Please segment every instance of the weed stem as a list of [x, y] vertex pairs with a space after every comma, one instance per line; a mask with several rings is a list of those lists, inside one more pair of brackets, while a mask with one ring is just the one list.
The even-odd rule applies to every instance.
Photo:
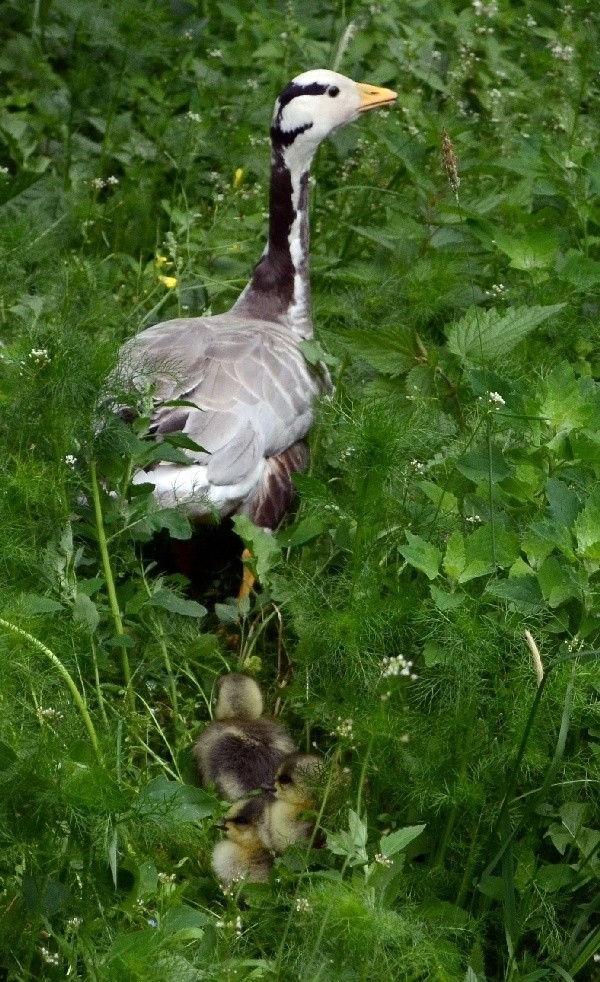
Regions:
[[[121, 615], [116, 594], [115, 584], [111, 566], [103, 520], [95, 460], [91, 459], [90, 464], [91, 486], [98, 542], [101, 556], [109, 602], [116, 632], [119, 637], [125, 636]], [[131, 675], [128, 655], [126, 647], [121, 647], [121, 660], [127, 698], [131, 708], [135, 707], [135, 699], [133, 690], [131, 686]]]
[[99, 763], [104, 764], [96, 732], [86, 705], [85, 699], [80, 692], [75, 683], [72, 676], [56, 655], [50, 649], [34, 636], [3, 618], [0, 618], [0, 625], [15, 634], [26, 640], [49, 659], [62, 676], [66, 683], [80, 712], [89, 736], [93, 748]]

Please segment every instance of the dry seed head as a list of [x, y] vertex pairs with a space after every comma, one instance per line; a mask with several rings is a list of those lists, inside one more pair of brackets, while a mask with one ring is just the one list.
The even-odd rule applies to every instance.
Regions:
[[445, 128], [442, 132], [442, 147], [441, 151], [442, 161], [451, 189], [457, 197], [460, 184], [460, 180], [457, 170], [457, 157], [448, 131]]

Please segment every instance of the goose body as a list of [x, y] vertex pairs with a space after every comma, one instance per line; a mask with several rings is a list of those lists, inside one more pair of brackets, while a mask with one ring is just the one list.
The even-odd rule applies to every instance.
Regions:
[[268, 792], [258, 819], [259, 834], [264, 845], [273, 853], [281, 853], [290, 845], [296, 842], [308, 841], [312, 835], [315, 823], [306, 813], [314, 810], [316, 806], [318, 786], [323, 774], [323, 762], [321, 758], [311, 754], [293, 753], [282, 761], [276, 773], [273, 788]]
[[241, 673], [231, 673], [220, 678], [215, 721], [209, 724], [196, 742], [194, 750], [200, 778], [203, 784], [214, 783], [224, 799], [234, 801], [251, 792], [272, 784], [278, 767], [285, 756], [295, 751], [294, 743], [282, 725], [262, 715], [263, 709], [262, 693], [254, 679]]
[[243, 879], [249, 882], [267, 882], [273, 862], [272, 856], [262, 841], [259, 832], [266, 800], [264, 795], [234, 804], [223, 822], [227, 837], [216, 844], [213, 850], [211, 863], [214, 873], [225, 887]]
[[[308, 460], [305, 440], [313, 421], [315, 399], [331, 386], [325, 367], [317, 372], [306, 363], [298, 343], [313, 337], [309, 279], [308, 176], [312, 159], [320, 142], [332, 131], [357, 119], [361, 112], [392, 102], [396, 96], [389, 90], [357, 83], [335, 72], [314, 69], [295, 78], [277, 98], [271, 130], [272, 144], [268, 243], [250, 281], [230, 311], [216, 316], [169, 320], [141, 332], [122, 347], [116, 374], [120, 384], [152, 396], [154, 408], [149, 432], [157, 441], [170, 432], [183, 432], [202, 449], [185, 450], [189, 465], [161, 462], [134, 475], [134, 483], [153, 483], [155, 496], [163, 506], [183, 505], [193, 519], [215, 512], [222, 516], [244, 512], [259, 526], [275, 530], [294, 495], [291, 473], [305, 469]], [[176, 400], [187, 405], [168, 405]], [[131, 412], [121, 407], [124, 417]]]

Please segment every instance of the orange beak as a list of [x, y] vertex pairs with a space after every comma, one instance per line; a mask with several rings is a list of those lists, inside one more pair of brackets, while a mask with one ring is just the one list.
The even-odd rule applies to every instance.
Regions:
[[387, 105], [395, 101], [397, 97], [397, 93], [388, 89], [369, 84], [361, 83], [357, 83], [361, 99], [359, 110], [361, 112]]

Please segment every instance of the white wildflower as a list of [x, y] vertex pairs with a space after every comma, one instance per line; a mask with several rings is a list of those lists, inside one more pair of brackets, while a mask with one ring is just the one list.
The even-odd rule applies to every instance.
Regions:
[[28, 356], [37, 366], [44, 366], [50, 363], [51, 357], [46, 347], [41, 349], [31, 349]]
[[116, 176], [112, 175], [106, 179], [106, 184], [111, 186], [115, 186], [119, 184], [119, 180]]
[[310, 902], [305, 898], [296, 898], [294, 905], [294, 908], [297, 913], [303, 914], [307, 914], [312, 912], [312, 908]]
[[77, 462], [77, 457], [76, 457], [72, 454], [67, 454], [64, 459], [65, 459], [65, 462], [69, 467], [74, 468]]
[[574, 53], [574, 48], [570, 45], [562, 45], [558, 42], [548, 44], [550, 52], [555, 59], [560, 61], [569, 62], [572, 60]]
[[94, 178], [91, 183], [94, 188], [94, 189], [99, 190], [103, 189], [105, 186], [105, 181], [101, 178]]
[[188, 111], [186, 115], [189, 120], [195, 123], [202, 123], [202, 117], [197, 113], [192, 111]]
[[374, 856], [374, 861], [380, 865], [386, 868], [390, 868], [394, 865], [394, 861], [392, 858], [385, 855], [381, 853], [379, 853]]
[[498, 407], [502, 407], [505, 405], [505, 401], [499, 393], [495, 391], [488, 392], [488, 398], [490, 403]]
[[209, 57], [216, 58], [221, 58], [223, 57], [223, 53], [221, 49], [217, 48], [206, 51]]
[[42, 721], [44, 720], [51, 721], [60, 722], [63, 718], [63, 713], [53, 708], [43, 708], [39, 707], [37, 711], [38, 718]]

